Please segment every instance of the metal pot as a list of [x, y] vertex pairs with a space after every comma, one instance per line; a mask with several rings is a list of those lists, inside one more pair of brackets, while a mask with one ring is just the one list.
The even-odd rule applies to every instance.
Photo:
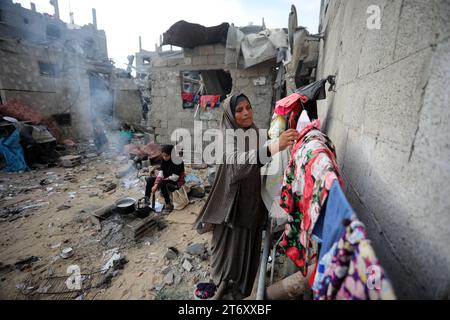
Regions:
[[138, 199], [137, 208], [135, 212], [136, 217], [141, 218], [145, 218], [149, 216], [151, 209], [149, 206], [150, 205], [145, 204], [145, 198], [143, 198], [139, 200]]
[[120, 214], [124, 214], [125, 215], [133, 213], [136, 209], [136, 199], [130, 197], [126, 197], [120, 199], [115, 202], [116, 207]]

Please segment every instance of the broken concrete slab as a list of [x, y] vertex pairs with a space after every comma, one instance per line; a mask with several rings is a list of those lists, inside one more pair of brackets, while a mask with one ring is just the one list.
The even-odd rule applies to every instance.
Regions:
[[62, 166], [67, 168], [76, 166], [81, 164], [81, 156], [71, 155], [67, 156], [64, 156], [59, 159]]
[[116, 207], [115, 204], [111, 204], [94, 211], [92, 214], [94, 216], [102, 220], [108, 218], [113, 212]]
[[198, 256], [202, 256], [206, 251], [205, 244], [203, 243], [194, 243], [196, 244], [192, 244], [187, 247], [186, 252], [192, 255]]
[[169, 247], [165, 255], [165, 258], [169, 260], [173, 260], [177, 258], [178, 252], [176, 252], [170, 248]]
[[165, 266], [161, 271], [161, 273], [165, 275], [172, 271], [172, 268], [169, 266]]
[[144, 219], [136, 219], [129, 223], [124, 226], [122, 231], [124, 235], [128, 238], [132, 240], [136, 240], [143, 236], [145, 233], [153, 228], [157, 229], [157, 222], [154, 215], [150, 215], [150, 216]]
[[174, 274], [171, 270], [171, 272], [167, 273], [163, 280], [164, 283], [168, 285], [170, 285], [174, 283]]
[[186, 259], [185, 259], [182, 266], [185, 270], [189, 272], [193, 269], [193, 265]]

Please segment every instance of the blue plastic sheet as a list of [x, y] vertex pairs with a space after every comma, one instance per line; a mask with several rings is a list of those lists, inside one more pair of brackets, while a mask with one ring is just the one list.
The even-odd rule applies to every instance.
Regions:
[[16, 129], [9, 137], [0, 139], [0, 152], [6, 163], [6, 167], [2, 170], [5, 172], [17, 172], [29, 170], [24, 158], [24, 155], [22, 147], [20, 143], [20, 135], [19, 130]]

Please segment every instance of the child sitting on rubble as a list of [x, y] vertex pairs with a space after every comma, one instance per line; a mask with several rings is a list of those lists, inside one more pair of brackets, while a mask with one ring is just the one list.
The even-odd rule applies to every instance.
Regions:
[[146, 181], [145, 200], [146, 204], [149, 204], [151, 194], [156, 192], [159, 188], [163, 196], [166, 204], [163, 211], [165, 213], [170, 213], [174, 209], [170, 196], [170, 192], [173, 192], [185, 184], [184, 175], [184, 161], [180, 158], [174, 162], [172, 158], [173, 145], [164, 145], [162, 148], [162, 154], [161, 169], [156, 177], [152, 176], [148, 177]]

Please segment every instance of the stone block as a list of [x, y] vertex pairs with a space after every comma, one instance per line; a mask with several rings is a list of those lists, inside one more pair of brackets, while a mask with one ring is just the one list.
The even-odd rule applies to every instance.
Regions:
[[201, 45], [203, 46], [198, 46], [198, 54], [201, 56], [213, 55], [215, 54], [215, 50], [214, 45]]
[[203, 66], [208, 64], [208, 61], [207, 56], [194, 56], [192, 62], [193, 66]]
[[155, 128], [155, 133], [157, 136], [166, 135], [168, 134], [168, 129], [166, 128]]
[[161, 123], [161, 120], [153, 118], [150, 118], [148, 121], [149, 126], [154, 127], [160, 127]]
[[186, 119], [181, 121], [181, 126], [184, 128], [193, 128], [194, 126], [194, 120], [193, 118], [191, 119]]
[[250, 81], [248, 77], [240, 77], [238, 78], [237, 78], [235, 82], [235, 86], [241, 88], [249, 85], [250, 83]]
[[168, 120], [160, 120], [160, 124], [159, 128], [168, 128]]
[[190, 57], [185, 57], [184, 60], [184, 64], [187, 65], [192, 65], [192, 58]]
[[213, 66], [222, 66], [224, 63], [224, 56], [222, 55], [210, 55], [207, 57], [208, 63], [208, 65]]
[[168, 66], [168, 62], [167, 59], [161, 58], [157, 58], [152, 61], [152, 65], [155, 67], [166, 67]]
[[182, 123], [182, 121], [178, 119], [174, 119], [172, 118], [168, 120], [168, 128], [177, 128], [181, 127]]
[[216, 44], [215, 46], [214, 44], [214, 51], [216, 55], [225, 55], [225, 49], [226, 49], [224, 45], [220, 44]]

